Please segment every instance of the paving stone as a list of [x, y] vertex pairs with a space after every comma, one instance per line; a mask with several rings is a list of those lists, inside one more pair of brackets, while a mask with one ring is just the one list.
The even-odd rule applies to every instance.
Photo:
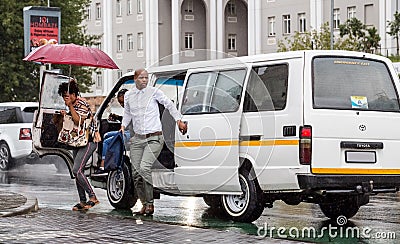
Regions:
[[[166, 224], [144, 220], [142, 220], [142, 224], [138, 224], [135, 218], [124, 217], [102, 214], [96, 214], [88, 212], [76, 212], [56, 209], [44, 208], [32, 213], [6, 218], [0, 218], [0, 243], [274, 243], [282, 243], [283, 240], [265, 239], [255, 236], [234, 232]], [[288, 243], [291, 241], [283, 241]]]

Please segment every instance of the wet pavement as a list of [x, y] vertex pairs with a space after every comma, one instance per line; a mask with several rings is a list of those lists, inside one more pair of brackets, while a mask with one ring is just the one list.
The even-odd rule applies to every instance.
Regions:
[[[140, 209], [139, 205], [128, 211], [115, 210], [108, 202], [106, 191], [96, 188], [95, 192], [102, 203], [89, 210], [86, 214], [72, 212], [71, 209], [78, 199], [74, 182], [66, 172], [59, 172], [53, 167], [28, 165], [9, 172], [0, 172], [0, 191], [17, 192], [23, 195], [32, 195], [38, 197], [40, 212], [28, 214], [24, 217], [12, 217], [11, 219], [44, 219], [42, 222], [30, 222], [39, 232], [35, 232], [40, 238], [43, 225], [64, 220], [58, 216], [72, 216], [69, 224], [76, 225], [71, 231], [80, 238], [86, 234], [78, 229], [83, 227], [85, 221], [89, 221], [91, 231], [92, 219], [101, 218], [110, 218], [110, 224], [92, 228], [109, 233], [96, 238], [104, 238], [110, 242], [118, 242], [119, 239], [110, 239], [119, 234], [108, 229], [132, 229], [143, 223], [148, 228], [156, 230], [161, 227], [160, 232], [174, 236], [173, 231], [164, 226], [170, 226], [175, 229], [178, 241], [209, 242], [207, 238], [195, 240], [191, 234], [197, 231], [201, 233], [211, 231], [209, 235], [227, 233], [246, 242], [256, 242], [261, 241], [268, 243], [275, 240], [280, 241], [294, 239], [298, 241], [316, 242], [353, 243], [398, 243], [396, 234], [400, 234], [400, 194], [384, 194], [371, 197], [371, 202], [367, 205], [361, 207], [359, 213], [342, 225], [338, 225], [335, 221], [328, 220], [322, 213], [317, 205], [313, 204], [302, 203], [296, 206], [291, 206], [277, 200], [272, 209], [266, 208], [259, 219], [250, 224], [233, 222], [221, 216], [220, 212], [210, 209], [201, 198], [191, 197], [176, 197], [161, 195], [161, 199], [155, 200], [156, 211], [152, 218], [146, 217], [139, 218], [132, 215], [132, 211]], [[345, 231], [354, 229], [361, 230], [370, 230], [371, 236], [359, 236], [343, 237], [328, 234], [330, 227]], [[11, 238], [12, 233], [28, 238], [23, 234], [18, 232], [18, 228], [25, 228], [25, 223], [18, 224], [18, 220], [14, 223], [16, 231], [0, 225], [0, 242], [5, 238]], [[288, 231], [292, 229], [301, 231], [303, 228], [315, 228], [317, 236], [308, 237], [290, 236]], [[286, 232], [280, 235], [276, 232], [270, 232], [271, 228], [286, 228]], [[61, 236], [65, 235], [60, 229], [49, 235]], [[131, 239], [139, 238], [137, 242], [147, 242], [132, 234]], [[148, 242], [154, 242], [158, 243], [160, 239], [148, 239]], [[128, 221], [119, 227], [119, 220]], [[0, 223], [7, 223], [4, 218], [0, 218]], [[121, 234], [130, 236], [129, 230], [126, 234], [124, 230]], [[219, 236], [211, 240], [220, 242]], [[238, 243], [227, 237], [228, 242]], [[1, 231], [1, 227], [11, 232]], [[152, 231], [148, 238], [153, 238]], [[123, 236], [123, 243], [128, 242]], [[379, 237], [377, 233], [386, 234]], [[173, 240], [166, 238], [166, 242]], [[96, 243], [98, 239], [92, 239]], [[73, 222], [77, 220], [84, 222]]]
[[[0, 218], [0, 242], [15, 243], [186, 243], [190, 242], [197, 243], [266, 243], [265, 239], [233, 232], [199, 228], [184, 226], [164, 224], [145, 220], [136, 220], [129, 218], [125, 218], [92, 213], [85, 213], [62, 210], [58, 210], [46, 208], [34, 213], [8, 218]], [[267, 240], [270, 242], [280, 243], [280, 240]]]
[[4, 192], [0, 191], [0, 211], [4, 211], [10, 209], [14, 209], [20, 207], [20, 206], [25, 204], [27, 200], [27, 198], [22, 195], [16, 193], [8, 192]]
[[[28, 165], [16, 171], [0, 172], [0, 217], [0, 243], [181, 243], [185, 242], [200, 243], [212, 242], [217, 243], [265, 243], [266, 239], [270, 242], [282, 243], [282, 241], [253, 236], [234, 231], [205, 228], [199, 228], [187, 225], [168, 223], [160, 223], [156, 217], [135, 217], [131, 211], [116, 211], [107, 202], [104, 190], [97, 190], [101, 204], [85, 212], [70, 211], [74, 196], [75, 186], [67, 174], [52, 172], [54, 168], [47, 169], [43, 166], [36, 167]], [[38, 193], [40, 203], [37, 209], [38, 203], [35, 198], [29, 195]], [[37, 174], [31, 175], [26, 173], [40, 168]], [[43, 173], [44, 168], [47, 173], [51, 171], [48, 175]], [[12, 191], [20, 191], [24, 194], [16, 193]], [[50, 182], [54, 184], [45, 185]], [[40, 180], [40, 184], [35, 180]]]
[[27, 213], [35, 211], [39, 210], [38, 209], [38, 202], [36, 198], [34, 197], [28, 196], [28, 197], [17, 193], [4, 191], [0, 191], [0, 217], [8, 217]]

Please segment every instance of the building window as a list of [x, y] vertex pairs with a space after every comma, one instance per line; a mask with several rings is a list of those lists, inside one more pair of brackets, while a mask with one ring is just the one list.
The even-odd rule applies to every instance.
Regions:
[[143, 50], [144, 43], [142, 42], [144, 41], [143, 38], [143, 33], [141, 32], [142, 33], [138, 33], [137, 39], [138, 37], [137, 46], [138, 50]]
[[86, 7], [86, 20], [89, 21], [90, 21], [92, 17], [91, 14], [91, 6], [89, 5], [87, 6]]
[[117, 35], [117, 52], [122, 52], [123, 48], [123, 40], [122, 35]]
[[306, 31], [306, 15], [305, 13], [301, 13], [298, 15], [299, 23], [299, 32], [301, 33], [305, 33]]
[[364, 7], [364, 24], [369, 27], [369, 26], [373, 26], [375, 14], [374, 13], [373, 4], [366, 4]]
[[340, 14], [339, 9], [334, 9], [333, 12], [333, 27], [334, 29], [338, 29], [340, 24]]
[[354, 6], [350, 7], [348, 7], [348, 19], [355, 18], [356, 18], [356, 7]]
[[100, 71], [98, 72], [96, 72], [96, 87], [98, 88], [102, 88], [103, 86], [103, 81], [102, 72]]
[[229, 34], [228, 37], [228, 50], [230, 51], [234, 51], [238, 50], [236, 48], [236, 43], [237, 35], [235, 34]]
[[138, 14], [142, 14], [143, 12], [143, 1], [141, 0], [137, 0], [137, 12]]
[[290, 15], [283, 15], [283, 34], [290, 34], [291, 32], [290, 26], [291, 18], [290, 20]]
[[186, 32], [185, 35], [185, 49], [193, 49], [194, 35], [194, 33], [192, 33]]
[[228, 15], [232, 16], [236, 16], [236, 4], [234, 0], [231, 0], [227, 3]]
[[185, 12], [192, 13], [193, 11], [193, 0], [187, 0]]
[[118, 70], [117, 73], [117, 79], [121, 78], [123, 74], [122, 70]]
[[131, 15], [132, 13], [132, 0], [127, 0], [127, 15]]
[[117, 0], [116, 3], [116, 16], [122, 16], [122, 7], [121, 0]]
[[131, 69], [127, 69], [128, 74], [129, 72], [133, 72], [135, 70]]
[[96, 19], [99, 20], [101, 19], [101, 3], [96, 3]]
[[275, 36], [276, 34], [275, 30], [275, 26], [276, 22], [275, 17], [268, 17], [268, 29], [269, 27], [268, 34], [270, 36]]
[[127, 46], [128, 51], [130, 51], [134, 49], [134, 47], [133, 34], [127, 34], [127, 42], [128, 48]]

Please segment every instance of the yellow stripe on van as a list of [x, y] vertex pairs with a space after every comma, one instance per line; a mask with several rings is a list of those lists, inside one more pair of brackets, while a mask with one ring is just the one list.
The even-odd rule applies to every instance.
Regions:
[[274, 140], [252, 141], [241, 141], [240, 143], [236, 140], [232, 141], [228, 140], [222, 140], [220, 141], [211, 141], [203, 142], [197, 141], [177, 142], [175, 143], [175, 147], [191, 147], [212, 146], [233, 146], [237, 145], [244, 146], [264, 146], [285, 145], [298, 145], [298, 140]]
[[198, 141], [178, 142], [175, 143], [175, 147], [193, 147], [210, 146], [234, 146], [239, 144], [240, 143], [236, 140], [234, 141], [226, 140], [222, 140], [220, 141], [208, 141], [204, 142]]
[[266, 146], [283, 145], [297, 145], [299, 144], [298, 140], [264, 140], [262, 141], [242, 141], [240, 142], [240, 146]]
[[312, 173], [319, 174], [354, 174], [358, 175], [363, 174], [369, 175], [370, 174], [386, 174], [384, 175], [393, 174], [400, 174], [400, 169], [375, 169], [355, 168], [312, 168]]

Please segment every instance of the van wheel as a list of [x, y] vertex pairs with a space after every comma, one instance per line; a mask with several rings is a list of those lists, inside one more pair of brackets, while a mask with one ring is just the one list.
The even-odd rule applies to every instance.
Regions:
[[256, 178], [250, 180], [250, 173], [246, 170], [242, 170], [239, 174], [239, 180], [243, 194], [239, 195], [223, 195], [222, 198], [223, 208], [226, 213], [232, 220], [240, 222], [252, 222], [260, 217], [264, 209], [262, 198], [263, 193], [258, 185]]
[[3, 142], [4, 143], [0, 143], [0, 169], [1, 171], [5, 171], [11, 168], [13, 161], [11, 157], [10, 149], [9, 148], [7, 144]]
[[344, 216], [348, 219], [354, 217], [352, 216], [356, 215], [359, 209], [360, 205], [358, 202], [358, 197], [356, 196], [344, 196], [340, 197], [336, 196], [335, 197], [331, 197], [327, 198], [327, 200], [319, 204], [321, 210], [325, 216], [331, 219], [336, 220], [339, 216], [343, 215]]
[[220, 208], [222, 206], [222, 202], [221, 195], [204, 195], [203, 198], [204, 201], [209, 207], [214, 208]]
[[119, 170], [110, 171], [108, 175], [107, 182], [107, 193], [108, 199], [110, 203], [114, 208], [119, 209], [129, 209], [133, 207], [136, 203], [137, 199], [132, 188], [132, 179], [130, 171], [128, 166], [124, 163], [122, 170], [118, 171]]

